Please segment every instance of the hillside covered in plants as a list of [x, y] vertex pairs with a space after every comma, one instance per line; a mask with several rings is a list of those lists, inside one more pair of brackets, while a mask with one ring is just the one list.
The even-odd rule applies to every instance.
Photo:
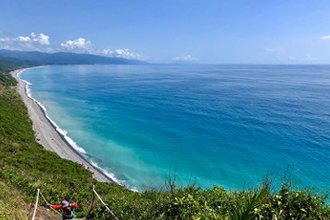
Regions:
[[[220, 186], [215, 186], [211, 189], [202, 189], [194, 183], [184, 188], [175, 187], [175, 175], [169, 178], [164, 185], [157, 189], [140, 192], [132, 192], [124, 187], [116, 186], [106, 183], [99, 183], [92, 177], [92, 173], [81, 165], [61, 158], [53, 152], [47, 151], [35, 140], [35, 135], [25, 106], [15, 89], [16, 81], [8, 74], [13, 69], [37, 65], [16, 59], [11, 63], [0, 62], [0, 219], [31, 219], [30, 212], [30, 204], [35, 202], [35, 192], [37, 187], [51, 204], [58, 204], [63, 200], [76, 203], [80, 206], [76, 211], [77, 217], [91, 219], [114, 219], [111, 215], [96, 197], [91, 204], [93, 196], [91, 189], [92, 185], [96, 184], [96, 190], [105, 202], [119, 219], [330, 219], [330, 208], [326, 201], [328, 194], [314, 191], [314, 189], [299, 189], [284, 178], [281, 188], [277, 190], [272, 187], [272, 178], [267, 178], [258, 186], [240, 191], [236, 190], [226, 190]], [[48, 208], [47, 204], [41, 199], [39, 205]]]

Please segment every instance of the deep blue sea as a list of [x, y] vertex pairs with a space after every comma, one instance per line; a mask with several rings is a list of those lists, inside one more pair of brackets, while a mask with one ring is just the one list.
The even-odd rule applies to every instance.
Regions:
[[288, 166], [293, 181], [304, 187], [314, 186], [319, 190], [328, 189], [330, 182], [330, 150], [330, 66], [314, 65], [190, 65], [74, 65], [72, 66], [51, 66], [29, 69], [20, 74], [20, 78], [30, 83], [29, 88], [33, 98], [39, 101], [47, 110], [47, 114], [68, 138], [72, 139], [72, 144], [91, 161], [103, 169], [118, 181], [132, 189], [143, 190], [152, 187], [162, 187], [170, 172], [174, 173], [177, 169], [177, 184], [182, 187], [196, 179], [198, 187], [209, 188], [214, 184], [230, 189], [236, 188], [241, 189], [244, 185], [253, 186], [261, 181], [265, 173], [278, 172], [277, 181], [280, 182]]

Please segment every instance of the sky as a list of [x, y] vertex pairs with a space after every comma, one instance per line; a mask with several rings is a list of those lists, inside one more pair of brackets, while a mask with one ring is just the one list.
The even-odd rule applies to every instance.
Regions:
[[201, 0], [64, 0], [1, 0], [0, 7], [0, 49], [51, 52], [67, 52], [86, 53], [114, 57], [121, 57], [131, 59], [137, 59], [152, 63], [175, 63], [179, 62], [209, 64], [330, 64], [330, 0]]

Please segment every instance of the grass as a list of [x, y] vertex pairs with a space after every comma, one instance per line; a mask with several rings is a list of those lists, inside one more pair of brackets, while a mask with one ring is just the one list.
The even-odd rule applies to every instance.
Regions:
[[[96, 190], [119, 219], [265, 219], [328, 219], [330, 215], [329, 205], [325, 204], [327, 193], [316, 192], [312, 189], [299, 189], [288, 182], [283, 182], [281, 189], [277, 191], [271, 190], [271, 181], [265, 181], [262, 185], [240, 191], [235, 190], [229, 191], [214, 185], [213, 189], [203, 189], [193, 184], [184, 188], [176, 188], [175, 183], [175, 178], [170, 178], [163, 190], [149, 190], [139, 193], [133, 192], [121, 187], [99, 182], [92, 178], [92, 173], [81, 165], [61, 158], [53, 152], [47, 151], [36, 141], [32, 127], [32, 123], [28, 116], [27, 109], [13, 87], [16, 83], [7, 72], [0, 74], [1, 83], [0, 94], [0, 209], [0, 217], [11, 219], [25, 219], [26, 212], [23, 203], [30, 204], [34, 199], [35, 188], [39, 187], [48, 201], [53, 204], [58, 204], [63, 200], [77, 203], [79, 207], [76, 213], [79, 218], [88, 216], [92, 219], [114, 219], [96, 198], [91, 207], [92, 195], [90, 188], [96, 183]], [[47, 207], [41, 199], [40, 205]]]
[[28, 213], [26, 210], [26, 206], [27, 206], [23, 199], [19, 191], [13, 189], [2, 182], [0, 182], [0, 219], [28, 219]]

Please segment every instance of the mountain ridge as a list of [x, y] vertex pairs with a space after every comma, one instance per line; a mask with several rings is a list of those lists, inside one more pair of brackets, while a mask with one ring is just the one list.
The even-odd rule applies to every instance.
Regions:
[[74, 53], [61, 52], [53, 53], [48, 53], [36, 51], [22, 51], [12, 50], [0, 49], [0, 56], [14, 58], [27, 61], [32, 61], [37, 62], [42, 65], [42, 64], [47, 65], [63, 65], [86, 64], [119, 64], [134, 65], [138, 65], [147, 64], [146, 62], [116, 57], [107, 57], [98, 55]]

